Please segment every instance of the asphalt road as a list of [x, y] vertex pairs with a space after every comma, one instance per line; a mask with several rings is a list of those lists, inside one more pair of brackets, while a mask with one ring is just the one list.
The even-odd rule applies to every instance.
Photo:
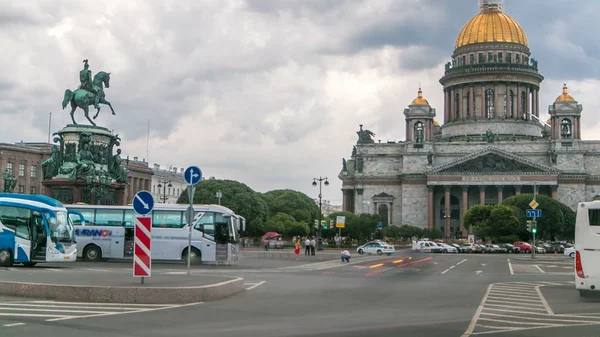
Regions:
[[[208, 266], [195, 267], [191, 273], [198, 278], [208, 274], [224, 274], [244, 277], [248, 291], [221, 301], [183, 306], [139, 306], [75, 303], [53, 303], [24, 299], [0, 298], [0, 336], [20, 337], [42, 335], [67, 337], [144, 336], [248, 336], [306, 336], [353, 337], [382, 334], [393, 336], [420, 336], [437, 337], [490, 335], [499, 337], [510, 336], [597, 336], [600, 329], [600, 300], [582, 300], [573, 287], [572, 260], [559, 257], [542, 261], [507, 255], [433, 255], [401, 251], [391, 257], [366, 256], [352, 259], [349, 265], [337, 260], [307, 259], [295, 260], [256, 258], [246, 258], [237, 266], [224, 267]], [[128, 264], [110, 262], [93, 264], [77, 263], [67, 268], [46, 268], [34, 271], [47, 274], [68, 273], [75, 278], [81, 272], [92, 273], [94, 269], [120, 277], [131, 274]], [[177, 276], [186, 270], [184, 264], [153, 264], [153, 273]], [[15, 268], [1, 272], [15, 273], [21, 271]]]

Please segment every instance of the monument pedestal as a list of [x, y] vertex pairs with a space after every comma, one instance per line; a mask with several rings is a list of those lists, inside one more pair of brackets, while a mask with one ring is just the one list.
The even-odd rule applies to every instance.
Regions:
[[54, 142], [60, 144], [53, 149], [52, 156], [42, 164], [44, 179], [43, 184], [46, 191], [46, 195], [67, 204], [77, 203], [96, 204], [111, 204], [122, 205], [128, 174], [128, 169], [121, 167], [120, 148], [113, 156], [113, 148], [120, 145], [120, 138], [108, 129], [103, 127], [74, 124], [70, 124], [54, 134]]

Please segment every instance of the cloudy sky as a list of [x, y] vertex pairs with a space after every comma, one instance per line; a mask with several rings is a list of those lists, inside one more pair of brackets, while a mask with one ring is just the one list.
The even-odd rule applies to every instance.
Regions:
[[[477, 0], [187, 0], [164, 1], [154, 0], [36, 1], [0, 1], [0, 142], [46, 141], [50, 111], [53, 132], [70, 121], [68, 111], [60, 109], [65, 89], [76, 89], [83, 59], [88, 58], [92, 72], [111, 71], [111, 87], [104, 92], [118, 114], [112, 117], [107, 106], [102, 109], [97, 122], [122, 136], [123, 153], [166, 166], [200, 165], [205, 175], [242, 181], [259, 192], [279, 188], [294, 188], [312, 196], [318, 193], [311, 185], [313, 177], [328, 176], [332, 184], [324, 190], [324, 198], [341, 204], [340, 182], [337, 178], [343, 157], [350, 157], [359, 123], [376, 133], [379, 140], [404, 140], [403, 110], [413, 100], [420, 82], [425, 96], [438, 111], [438, 121], [442, 122], [442, 90], [438, 81], [453, 50], [455, 39], [463, 24], [478, 12]], [[505, 11], [518, 21], [526, 31], [533, 57], [538, 60], [541, 73], [545, 76], [539, 101], [546, 108], [561, 92], [562, 83], [567, 82], [574, 97], [584, 105], [584, 136], [590, 139], [599, 138], [598, 112], [600, 105], [600, 72], [597, 15], [600, 11], [600, 0], [558, 0], [505, 0]], [[146, 141], [148, 119], [150, 123], [149, 156]], [[75, 120], [84, 124], [83, 113], [78, 109]]]

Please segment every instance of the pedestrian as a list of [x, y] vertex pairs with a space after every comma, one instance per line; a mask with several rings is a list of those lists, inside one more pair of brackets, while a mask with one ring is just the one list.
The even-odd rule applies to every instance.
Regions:
[[269, 249], [269, 241], [266, 237], [264, 240], [264, 245], [265, 251], [268, 251]]
[[351, 256], [348, 250], [343, 250], [341, 256], [341, 261], [344, 262], [344, 261], [349, 263]]
[[308, 237], [305, 241], [305, 255], [310, 255], [311, 251], [311, 241]]
[[314, 236], [310, 242], [311, 254], [313, 256], [315, 256], [315, 250], [316, 242]]
[[295, 242], [295, 248], [294, 253], [296, 256], [296, 260], [299, 260], [300, 246], [301, 246], [299, 238], [297, 238]]

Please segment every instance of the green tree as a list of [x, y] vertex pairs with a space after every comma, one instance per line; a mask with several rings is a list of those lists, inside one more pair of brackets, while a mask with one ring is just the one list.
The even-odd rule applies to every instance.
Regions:
[[438, 228], [427, 228], [422, 230], [422, 238], [429, 238], [427, 239], [432, 240], [441, 239], [444, 235], [444, 233]]
[[291, 215], [281, 212], [279, 212], [272, 216], [267, 220], [264, 228], [266, 232], [276, 232], [280, 234], [287, 234], [287, 230], [297, 221]]
[[418, 227], [406, 225], [405, 225], [398, 227], [400, 233], [399, 237], [407, 239], [411, 239], [413, 237], [422, 237], [423, 233], [423, 229], [422, 229]]
[[297, 191], [286, 189], [281, 190], [274, 190], [264, 193], [264, 199], [267, 203], [270, 216], [280, 212], [288, 214], [294, 217], [297, 221], [301, 221], [306, 223], [310, 223], [318, 217], [319, 208], [312, 199], [305, 194]]
[[[337, 216], [345, 216], [345, 227], [342, 231], [342, 236], [346, 236], [352, 239], [356, 239], [360, 242], [364, 242], [370, 240], [375, 236], [377, 229], [377, 223], [381, 221], [380, 215], [362, 214], [358, 215], [348, 212], [336, 212], [329, 215], [328, 218], [335, 220]], [[337, 232], [329, 231], [336, 234]]]
[[520, 218], [516, 215], [521, 211], [516, 207], [503, 205], [492, 205], [489, 218], [487, 222], [487, 226], [490, 231], [489, 235], [494, 242], [498, 242], [501, 237], [506, 237], [513, 236], [520, 232], [521, 228]]
[[[221, 205], [229, 208], [246, 219], [247, 223], [245, 234], [251, 236], [262, 236], [265, 232], [265, 224], [268, 218], [268, 206], [261, 196], [261, 194], [256, 192], [246, 185], [237, 181], [229, 180], [221, 180], [211, 179], [201, 181], [196, 187], [193, 203], [198, 204], [214, 204], [217, 200], [215, 195], [217, 191], [221, 191], [223, 196], [221, 200]], [[176, 203], [188, 203], [187, 191], [183, 191]]]
[[[537, 195], [535, 198], [540, 205], [536, 208], [542, 210], [542, 217], [537, 219], [537, 232], [536, 237], [542, 239], [553, 239], [562, 232], [565, 222], [565, 218], [562, 210], [561, 203], [545, 195]], [[517, 207], [524, 214], [527, 209], [531, 209], [529, 203], [533, 200], [534, 196], [533, 194], [521, 194], [506, 199], [503, 203], [504, 205]]]
[[488, 220], [492, 211], [491, 206], [487, 205], [476, 205], [471, 208], [464, 214], [463, 221], [465, 228], [470, 229], [470, 232], [477, 236], [477, 237], [486, 238], [490, 236], [490, 229], [488, 225]]
[[560, 239], [570, 240], [575, 238], [575, 230], [576, 214], [571, 208], [564, 204], [560, 203], [562, 212], [564, 217], [564, 221], [563, 225], [561, 229]]

